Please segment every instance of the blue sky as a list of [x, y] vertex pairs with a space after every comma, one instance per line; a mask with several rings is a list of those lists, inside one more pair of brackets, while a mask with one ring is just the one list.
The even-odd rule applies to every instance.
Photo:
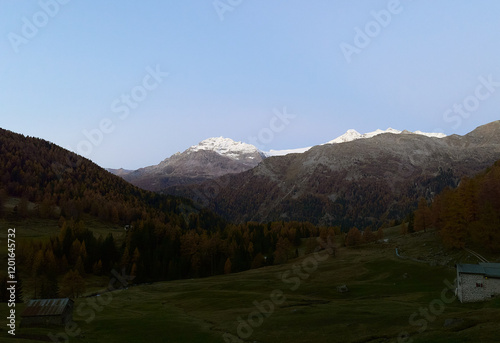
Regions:
[[[500, 1], [426, 0], [355, 1], [351, 0], [197, 0], [103, 1], [57, 0], [23, 1], [0, 0], [0, 127], [24, 134], [43, 138], [82, 154], [104, 167], [134, 169], [153, 164], [206, 138], [220, 136], [247, 142], [255, 141], [263, 149], [299, 148], [324, 143], [351, 129], [363, 132], [389, 128], [464, 134], [483, 124], [499, 119], [500, 99]], [[273, 119], [285, 110], [291, 118]]]

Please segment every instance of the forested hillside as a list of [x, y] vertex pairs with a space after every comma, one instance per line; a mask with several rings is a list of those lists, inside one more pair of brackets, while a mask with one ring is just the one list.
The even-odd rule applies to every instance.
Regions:
[[[104, 275], [110, 273], [112, 269], [123, 270], [136, 277], [135, 282], [206, 276], [241, 271], [266, 265], [280, 264], [297, 255], [302, 238], [321, 236], [325, 239], [335, 234], [335, 228], [320, 228], [308, 223], [295, 222], [255, 223], [231, 224], [209, 211], [194, 207], [190, 200], [145, 191], [131, 185], [89, 161], [46, 141], [0, 130], [0, 190], [3, 202], [14, 197], [22, 199], [13, 210], [7, 210], [0, 202], [1, 216], [11, 221], [21, 220], [28, 221], [35, 218], [57, 221], [60, 228], [59, 233], [47, 239], [27, 241], [18, 245], [18, 262], [24, 275], [35, 280], [38, 285], [38, 296], [51, 297], [59, 295], [68, 296], [78, 296], [82, 290], [77, 287], [87, 275]], [[96, 236], [88, 222], [89, 217], [128, 228], [124, 242], [118, 246], [110, 232], [106, 237]], [[320, 246], [314, 241], [309, 251]], [[28, 210], [28, 203], [36, 205]]]
[[[190, 201], [178, 198], [161, 196], [140, 189], [111, 174], [90, 161], [47, 141], [35, 138], [27, 137], [0, 129], [0, 187], [5, 195], [19, 197], [26, 201], [30, 201], [38, 204], [38, 215], [49, 218], [61, 216], [78, 220], [82, 214], [86, 213], [114, 223], [128, 224], [146, 216], [158, 217], [180, 223], [182, 220], [181, 211], [191, 205]], [[21, 207], [21, 217], [26, 215]]]
[[472, 178], [464, 178], [456, 189], [447, 189], [435, 199], [429, 211], [423, 205], [415, 214], [415, 224], [418, 229], [422, 224], [429, 221], [428, 213], [434, 224], [440, 231], [445, 244], [451, 247], [458, 248], [473, 245], [479, 246], [492, 252], [500, 252], [500, 160], [484, 172]]

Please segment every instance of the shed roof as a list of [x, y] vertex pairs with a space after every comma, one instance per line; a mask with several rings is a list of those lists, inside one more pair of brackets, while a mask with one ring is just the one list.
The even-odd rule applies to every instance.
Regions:
[[59, 299], [33, 299], [28, 302], [27, 306], [21, 315], [23, 317], [53, 316], [61, 315], [64, 311], [66, 307], [70, 302], [73, 303], [72, 299], [66, 298]]
[[478, 274], [490, 277], [496, 278], [500, 278], [500, 263], [481, 263], [477, 264], [457, 264], [457, 272], [467, 274]]

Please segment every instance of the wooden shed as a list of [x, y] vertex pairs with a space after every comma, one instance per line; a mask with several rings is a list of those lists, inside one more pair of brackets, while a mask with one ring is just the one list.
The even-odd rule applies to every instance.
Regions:
[[60, 299], [33, 299], [28, 302], [27, 306], [21, 315], [21, 326], [25, 327], [36, 326], [59, 325], [63, 326], [72, 321], [72, 319], [74, 304], [73, 300], [66, 298], [62, 298]]

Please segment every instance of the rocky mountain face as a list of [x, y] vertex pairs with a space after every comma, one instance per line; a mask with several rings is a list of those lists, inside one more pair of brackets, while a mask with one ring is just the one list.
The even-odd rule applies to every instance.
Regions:
[[[304, 153], [313, 147], [283, 150], [260, 151], [254, 146], [246, 143], [236, 142], [227, 138], [219, 137], [207, 139], [191, 147], [182, 153], [178, 153], [166, 159], [157, 165], [139, 169], [134, 171], [122, 169], [107, 169], [112, 173], [123, 178], [133, 184], [147, 190], [169, 192], [168, 188], [175, 186], [196, 184], [207, 180], [214, 179], [229, 174], [239, 173], [253, 168], [266, 158], [291, 154]], [[400, 134], [404, 132], [390, 128], [384, 131], [380, 130], [362, 134], [354, 130], [349, 130], [341, 136], [325, 144], [332, 144], [343, 143], [360, 139], [370, 138], [380, 134], [387, 133]], [[419, 131], [414, 134], [436, 137], [444, 137], [444, 134], [424, 133]]]
[[347, 140], [339, 144], [326, 144], [314, 147], [304, 153], [268, 158], [254, 168], [241, 173], [228, 175], [196, 185], [171, 187], [165, 192], [189, 197], [233, 221], [307, 220], [319, 224], [350, 226], [379, 225], [386, 220], [399, 219], [414, 208], [419, 197], [431, 198], [448, 186], [456, 187], [461, 177], [474, 175], [500, 159], [500, 120], [480, 127], [465, 136], [455, 135], [439, 138], [429, 134], [417, 134], [406, 131], [393, 133], [385, 132], [363, 139]]
[[264, 159], [265, 155], [252, 145], [234, 141], [230, 139], [220, 137], [205, 140], [196, 145], [191, 147], [182, 153], [178, 153], [166, 159], [157, 165], [139, 169], [135, 171], [128, 171], [121, 169], [115, 170], [109, 169], [109, 171], [124, 178], [124, 179], [137, 186], [147, 190], [156, 191], [160, 191], [176, 185], [187, 185], [199, 183], [206, 180], [213, 179], [228, 174], [239, 173], [250, 169], [258, 165]]

